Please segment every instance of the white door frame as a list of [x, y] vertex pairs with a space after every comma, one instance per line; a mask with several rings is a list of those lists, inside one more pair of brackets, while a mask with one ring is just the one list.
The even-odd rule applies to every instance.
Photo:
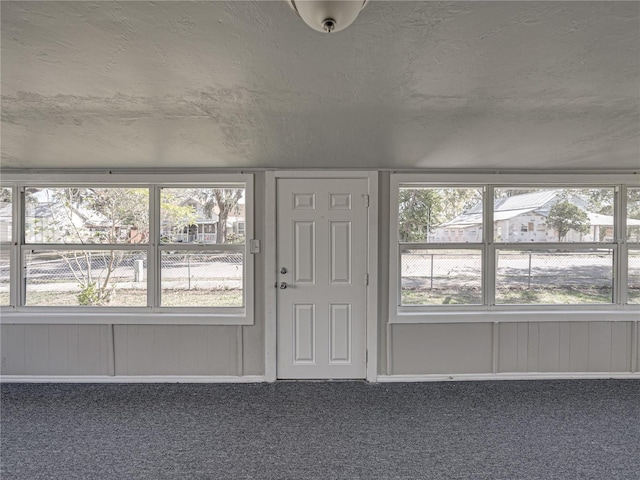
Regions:
[[266, 208], [265, 223], [265, 238], [264, 242], [265, 264], [265, 380], [273, 383], [277, 378], [277, 291], [275, 287], [277, 280], [277, 247], [276, 243], [277, 233], [276, 215], [277, 187], [277, 180], [281, 178], [301, 179], [308, 178], [362, 178], [368, 180], [369, 203], [368, 216], [368, 245], [367, 266], [369, 277], [369, 283], [367, 287], [366, 312], [366, 347], [367, 351], [366, 380], [372, 382], [377, 381], [377, 351], [378, 297], [377, 293], [378, 279], [378, 171], [314, 171], [297, 170], [293, 171], [266, 171], [266, 205], [271, 205], [271, 208]]

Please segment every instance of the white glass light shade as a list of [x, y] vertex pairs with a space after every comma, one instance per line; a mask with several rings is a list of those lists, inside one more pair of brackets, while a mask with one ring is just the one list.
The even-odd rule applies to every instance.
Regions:
[[328, 33], [337, 32], [342, 30], [349, 26], [357, 17], [368, 1], [369, 0], [287, 0], [290, 5], [308, 26], [319, 32]]

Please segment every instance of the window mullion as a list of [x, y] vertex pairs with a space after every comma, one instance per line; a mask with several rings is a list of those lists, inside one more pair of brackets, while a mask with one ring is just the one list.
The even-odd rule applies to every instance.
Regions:
[[24, 239], [23, 230], [23, 215], [24, 189], [22, 186], [14, 187], [12, 189], [12, 231], [10, 251], [10, 305], [16, 307], [23, 304], [23, 275], [21, 245]]
[[158, 307], [160, 302], [160, 256], [158, 251], [159, 247], [160, 233], [160, 202], [161, 188], [156, 185], [150, 186], [149, 221], [149, 235], [147, 259], [147, 305], [153, 308]]
[[399, 214], [399, 194], [400, 188], [396, 175], [391, 174], [389, 177], [389, 211], [390, 215], [388, 236], [389, 240], [389, 283], [388, 290], [389, 302], [389, 316], [390, 320], [396, 318], [401, 305], [400, 297], [401, 285], [401, 251], [399, 245], [399, 230], [398, 226]]
[[483, 207], [483, 277], [484, 305], [489, 306], [495, 305], [496, 258], [494, 239], [493, 217], [494, 189], [493, 185], [489, 185], [484, 188]]
[[614, 303], [621, 305], [627, 304], [628, 300], [628, 269], [629, 263], [628, 258], [627, 229], [627, 205], [628, 193], [625, 184], [615, 188], [614, 217], [614, 222], [615, 226], [614, 239], [618, 248], [617, 251], [614, 278]]

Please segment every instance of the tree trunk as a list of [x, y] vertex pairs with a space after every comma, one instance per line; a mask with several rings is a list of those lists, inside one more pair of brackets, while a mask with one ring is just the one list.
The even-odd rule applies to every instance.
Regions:
[[226, 241], [226, 223], [228, 216], [228, 211], [221, 208], [220, 209], [218, 223], [218, 227], [216, 233], [216, 244], [224, 244]]

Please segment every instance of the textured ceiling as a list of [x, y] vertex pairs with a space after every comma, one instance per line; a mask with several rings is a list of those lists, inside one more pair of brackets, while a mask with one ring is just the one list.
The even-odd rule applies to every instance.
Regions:
[[640, 2], [386, 2], [370, 1], [354, 24], [345, 31], [328, 36], [310, 30], [283, 1], [240, 2], [110, 2], [1, 1], [2, 166], [18, 168], [106, 167], [409, 168], [639, 168], [640, 160]]

